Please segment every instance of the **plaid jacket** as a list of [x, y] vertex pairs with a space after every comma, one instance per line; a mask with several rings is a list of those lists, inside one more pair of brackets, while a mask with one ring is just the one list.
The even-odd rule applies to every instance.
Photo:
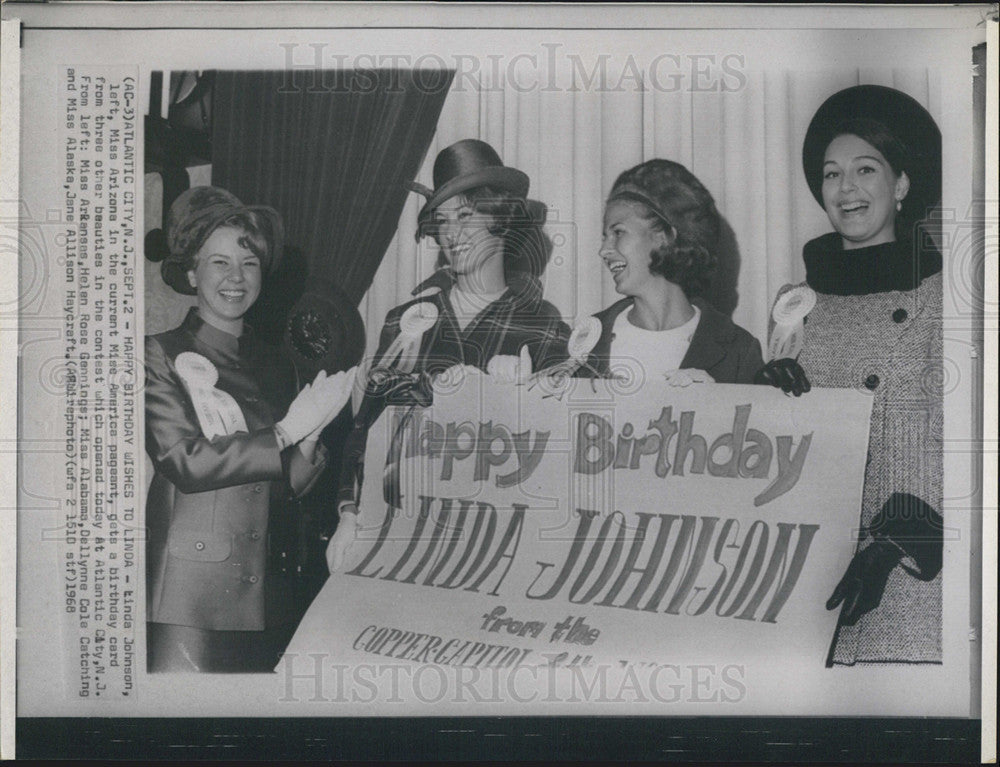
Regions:
[[515, 275], [502, 296], [487, 307], [463, 330], [458, 323], [447, 289], [417, 298], [391, 310], [387, 316], [373, 362], [373, 368], [379, 365], [393, 341], [400, 335], [400, 318], [409, 307], [422, 302], [432, 303], [438, 309], [438, 318], [434, 326], [423, 334], [413, 370], [419, 382], [412, 386], [395, 389], [391, 395], [378, 397], [366, 394], [356, 416], [353, 431], [345, 442], [337, 503], [359, 501], [364, 457], [368, 430], [387, 405], [426, 404], [431, 394], [427, 385], [432, 377], [457, 364], [471, 365], [485, 371], [491, 358], [498, 355], [518, 355], [523, 346], [527, 345], [532, 361], [532, 369], [536, 371], [565, 360], [570, 330], [555, 307], [542, 298], [542, 286], [536, 278]]

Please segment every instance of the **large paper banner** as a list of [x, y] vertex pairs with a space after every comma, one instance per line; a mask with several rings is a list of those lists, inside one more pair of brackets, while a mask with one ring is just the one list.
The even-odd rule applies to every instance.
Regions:
[[[342, 571], [332, 576], [306, 615], [279, 669], [291, 680], [337, 668], [340, 686], [366, 680], [360, 699], [378, 708], [387, 702], [462, 702], [447, 690], [473, 680], [500, 686], [489, 702], [531, 713], [533, 701], [544, 700], [552, 710], [585, 711], [562, 704], [621, 692], [664, 701], [695, 684], [735, 700], [747, 694], [748, 674], [822, 675], [838, 617], [824, 607], [856, 547], [871, 403], [870, 396], [847, 390], [817, 390], [797, 399], [768, 387], [693, 384], [683, 388], [651, 381], [632, 391], [622, 382], [573, 380], [564, 391], [501, 385], [473, 375], [454, 391], [437, 391], [433, 407], [388, 409], [370, 432], [358, 538]], [[428, 713], [426, 707], [395, 706], [396, 713]], [[701, 681], [691, 679], [691, 667], [706, 668]]]

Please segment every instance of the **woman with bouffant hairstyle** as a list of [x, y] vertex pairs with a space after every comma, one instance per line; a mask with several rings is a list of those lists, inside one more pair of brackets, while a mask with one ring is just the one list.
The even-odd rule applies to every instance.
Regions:
[[281, 573], [269, 557], [269, 540], [278, 527], [289, 523], [289, 498], [306, 492], [326, 466], [326, 453], [318, 443], [319, 433], [342, 408], [349, 397], [354, 371], [328, 376], [323, 372], [301, 388], [291, 362], [278, 350], [263, 343], [243, 321], [281, 255], [282, 225], [278, 212], [265, 206], [245, 206], [230, 192], [216, 187], [196, 187], [181, 194], [168, 211], [164, 243], [168, 251], [160, 267], [165, 281], [175, 291], [198, 299], [179, 328], [145, 338], [145, 402], [146, 448], [155, 472], [147, 496], [147, 660], [149, 672], [268, 672], [274, 669], [302, 613], [296, 607], [295, 584]]
[[[695, 382], [750, 383], [763, 363], [758, 340], [699, 298], [709, 286], [717, 263], [716, 250], [721, 221], [710, 192], [682, 164], [654, 158], [619, 175], [606, 201], [600, 258], [611, 272], [617, 291], [626, 297], [581, 324], [570, 343], [570, 353], [585, 361], [578, 374], [648, 379], [662, 376], [675, 386]], [[584, 337], [591, 339], [582, 352], [577, 344]]]
[[[502, 240], [502, 261], [505, 281], [509, 284], [521, 278], [539, 278], [544, 272], [551, 247], [542, 229], [547, 213], [544, 204], [534, 200], [525, 199], [497, 185], [483, 185], [461, 192], [462, 198], [477, 214], [486, 218], [488, 233]], [[429, 237], [438, 242], [441, 238], [441, 223], [430, 212], [419, 218], [416, 236], [418, 240]], [[441, 246], [436, 266], [444, 274], [450, 270], [447, 250]], [[416, 293], [435, 285], [443, 276], [439, 273], [417, 288]]]
[[921, 225], [941, 198], [943, 139], [931, 114], [908, 94], [880, 85], [857, 85], [832, 94], [817, 110], [804, 137], [802, 153], [804, 177], [817, 203], [825, 210], [833, 230], [804, 244], [805, 283], [780, 288], [772, 314], [769, 363], [761, 372], [761, 380], [799, 397], [814, 387], [854, 388], [873, 398], [857, 551], [829, 599], [826, 608], [840, 610], [837, 635], [828, 660], [828, 665], [883, 662], [940, 663], [942, 659], [943, 469], [943, 256]]

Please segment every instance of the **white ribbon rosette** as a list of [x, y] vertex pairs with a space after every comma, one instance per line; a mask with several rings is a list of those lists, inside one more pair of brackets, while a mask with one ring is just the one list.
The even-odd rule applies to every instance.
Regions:
[[595, 317], [589, 316], [575, 323], [567, 344], [568, 359], [562, 362], [533, 374], [529, 380], [532, 385], [540, 382], [547, 396], [555, 396], [561, 399], [569, 385], [569, 380], [584, 363], [600, 338], [602, 331], [601, 322]]
[[423, 301], [411, 305], [399, 319], [399, 333], [386, 350], [382, 357], [356, 376], [352, 396], [352, 409], [355, 414], [359, 413], [366, 394], [385, 394], [385, 388], [393, 379], [393, 371], [402, 374], [412, 373], [416, 365], [423, 335], [437, 323], [439, 316], [438, 308], [433, 302]]
[[804, 342], [804, 327], [805, 319], [815, 306], [817, 298], [815, 292], [807, 286], [799, 286], [784, 293], [777, 301], [772, 311], [772, 317], [775, 323], [768, 346], [769, 360], [785, 358], [796, 359], [802, 350]]
[[390, 345], [376, 367], [381, 368], [393, 368], [401, 373], [411, 373], [415, 367], [423, 335], [435, 325], [439, 317], [438, 307], [432, 302], [423, 301], [413, 304], [403, 314], [399, 322], [400, 333]]
[[212, 362], [202, 355], [194, 352], [182, 352], [175, 360], [175, 367], [189, 395], [203, 433], [210, 441], [216, 437], [241, 432], [249, 431], [243, 414], [236, 400], [229, 394], [214, 387], [218, 380], [218, 371]]
[[600, 321], [596, 317], [590, 316], [576, 323], [568, 342], [568, 351], [571, 359], [580, 364], [584, 362], [595, 347], [601, 335], [602, 329]]

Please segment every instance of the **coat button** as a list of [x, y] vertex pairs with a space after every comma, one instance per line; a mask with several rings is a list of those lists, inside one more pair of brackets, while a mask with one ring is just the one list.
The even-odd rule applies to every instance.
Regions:
[[263, 490], [262, 486], [258, 484], [253, 486], [253, 492], [258, 494], [262, 492]]
[[205, 548], [205, 543], [201, 541], [197, 541], [194, 545], [195, 549], [198, 551], [203, 551]]
[[247, 583], [254, 584], [258, 582], [259, 578], [255, 575], [251, 575], [249, 576], [245, 576], [241, 578], [242, 581]]
[[902, 308], [897, 308], [892, 314], [892, 318], [894, 322], [898, 323], [902, 323], [907, 319], [908, 315], [907, 311]]
[[871, 374], [865, 379], [864, 384], [865, 387], [870, 390], [875, 390], [879, 386], [880, 380], [878, 376], [874, 374]]
[[262, 537], [261, 536], [260, 532], [256, 530], [253, 530], [249, 532], [249, 536], [251, 540], [258, 540]]

